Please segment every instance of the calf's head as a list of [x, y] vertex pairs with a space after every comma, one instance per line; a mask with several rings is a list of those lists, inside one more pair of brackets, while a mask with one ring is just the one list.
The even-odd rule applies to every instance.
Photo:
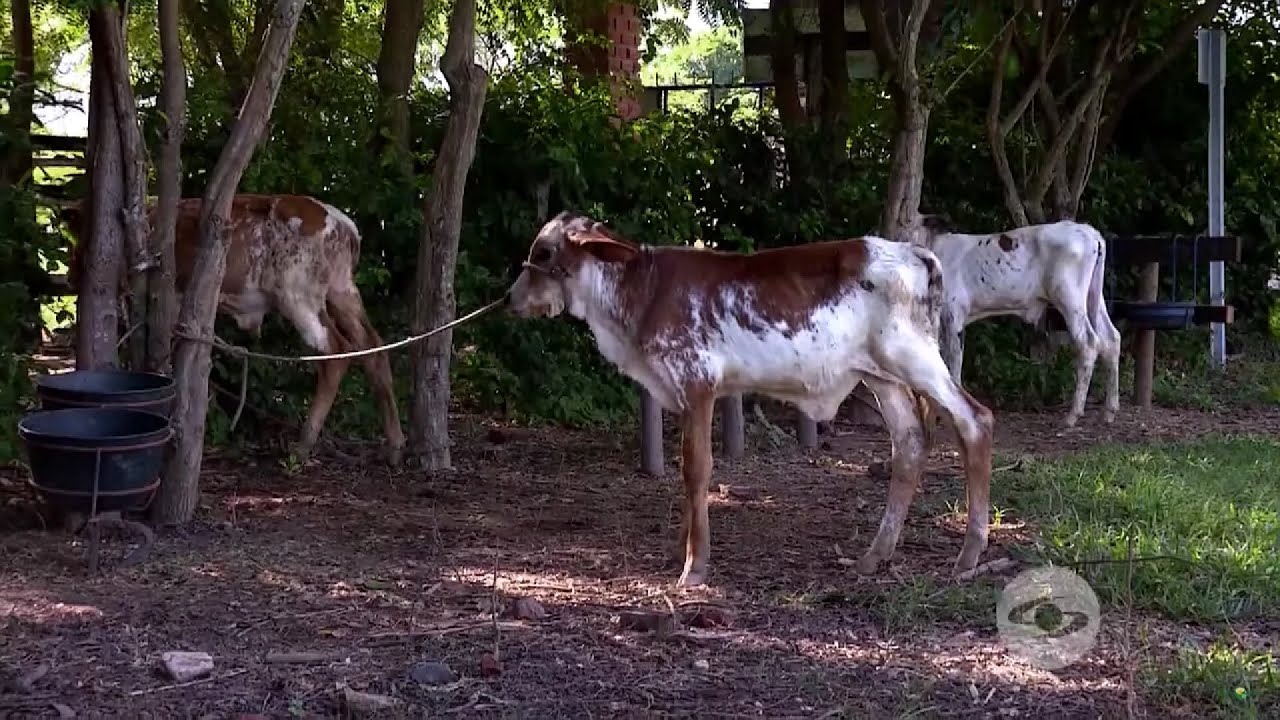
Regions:
[[612, 235], [602, 224], [583, 216], [562, 212], [543, 226], [535, 238], [520, 274], [508, 291], [508, 309], [519, 317], [555, 317], [567, 308], [574, 316], [583, 317], [589, 304], [598, 294], [604, 266], [623, 263], [638, 253], [637, 247]]

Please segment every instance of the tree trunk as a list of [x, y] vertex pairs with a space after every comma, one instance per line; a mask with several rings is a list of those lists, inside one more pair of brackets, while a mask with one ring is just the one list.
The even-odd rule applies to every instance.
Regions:
[[[183, 299], [178, 326], [184, 335], [211, 339], [220, 285], [224, 276], [227, 247], [225, 231], [232, 202], [242, 176], [265, 129], [282, 80], [299, 19], [306, 0], [279, 0], [245, 102], [203, 195], [200, 220], [200, 241], [189, 285]], [[178, 389], [173, 415], [176, 448], [167, 461], [163, 481], [150, 511], [155, 523], [185, 523], [192, 518], [199, 499], [199, 481], [208, 402], [208, 380], [211, 358], [211, 345], [182, 337], [175, 352], [174, 367]]]
[[795, 57], [795, 29], [793, 9], [791, 0], [770, 0], [769, 6], [771, 25], [771, 66], [774, 84], [775, 101], [784, 129], [793, 130], [804, 125], [806, 120], [805, 112], [800, 100]]
[[[883, 0], [860, 0], [860, 9], [866, 23], [871, 45], [881, 72], [889, 75], [888, 88], [895, 107], [893, 152], [881, 225], [881, 233], [890, 240], [914, 240], [912, 231], [918, 228], [930, 105], [917, 65], [917, 53], [925, 20], [931, 13], [932, 0], [911, 0], [905, 23], [891, 22]], [[893, 13], [899, 16], [906, 1], [893, 6]]]
[[30, 131], [33, 120], [34, 84], [34, 45], [31, 12], [29, 0], [11, 0], [10, 14], [13, 32], [14, 68], [14, 88], [8, 100], [8, 123], [12, 137], [8, 140], [9, 150], [5, 157], [0, 158], [0, 188], [21, 183], [32, 170], [32, 149], [30, 143]]
[[823, 85], [821, 96], [821, 132], [825, 141], [838, 157], [845, 157], [847, 153], [847, 135], [845, 123], [849, 102], [849, 75], [846, 48], [845, 5], [844, 0], [819, 0], [818, 16], [821, 39], [821, 74]]
[[118, 15], [113, 8], [100, 6], [90, 11], [91, 67], [88, 156], [90, 178], [86, 212], [88, 227], [84, 237], [87, 247], [84, 257], [83, 276], [77, 298], [77, 368], [83, 370], [118, 367], [117, 348], [119, 333], [119, 292], [124, 256], [124, 231], [120, 215], [124, 200], [124, 190], [120, 168], [121, 150], [108, 63], [106, 34], [118, 27]]
[[[487, 88], [487, 72], [474, 62], [476, 0], [456, 0], [451, 16], [446, 50], [439, 64], [450, 89], [450, 114], [433, 173], [432, 186], [425, 203], [418, 259], [413, 332], [418, 333], [450, 322], [455, 316], [454, 276], [460, 235], [465, 185], [474, 154]], [[448, 426], [452, 332], [447, 330], [413, 347], [413, 393], [410, 416], [410, 451], [425, 470], [451, 469]]]
[[[381, 129], [385, 130], [398, 154], [402, 170], [407, 176], [411, 174], [409, 94], [415, 74], [415, 57], [423, 22], [424, 0], [387, 0], [380, 52], [377, 64], [377, 78], [383, 115]], [[379, 156], [386, 145], [385, 139], [380, 134], [373, 145]]]
[[120, 217], [124, 228], [124, 250], [130, 283], [129, 366], [137, 371], [146, 366], [147, 333], [147, 271], [151, 264], [147, 256], [146, 176], [145, 151], [142, 141], [135, 100], [131, 84], [122, 13], [114, 4], [106, 4], [99, 10], [105, 17], [101, 31], [120, 147], [124, 191]]
[[150, 295], [147, 307], [148, 346], [146, 368], [151, 372], [171, 373], [172, 331], [177, 320], [175, 239], [178, 201], [181, 197], [181, 148], [186, 126], [186, 72], [181, 45], [179, 27], [180, 6], [178, 0], [158, 0], [158, 27], [162, 58], [162, 73], [161, 102], [165, 121], [160, 163], [157, 168], [158, 200], [155, 225], [152, 229], [149, 249], [153, 264], [148, 282]]
[[882, 224], [882, 231], [885, 237], [891, 239], [906, 239], [906, 234], [918, 224], [921, 198], [929, 116], [929, 108], [917, 100], [897, 103], [898, 107], [892, 157]]

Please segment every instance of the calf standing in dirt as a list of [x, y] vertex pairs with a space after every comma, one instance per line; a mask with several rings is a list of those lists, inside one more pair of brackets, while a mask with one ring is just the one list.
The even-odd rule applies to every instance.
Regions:
[[586, 217], [563, 213], [543, 225], [508, 296], [510, 311], [522, 317], [555, 316], [566, 310], [589, 325], [601, 354], [627, 376], [642, 384], [665, 409], [682, 415], [682, 470], [685, 492], [680, 540], [686, 551], [680, 585], [701, 585], [709, 568], [710, 534], [706, 496], [712, 468], [711, 431], [714, 402], [720, 396], [754, 392], [792, 403], [817, 421], [831, 420], [844, 398], [863, 381], [877, 396], [892, 442], [892, 477], [886, 510], [872, 544], [858, 564], [859, 572], [872, 573], [893, 553], [928, 454], [918, 396], [939, 407], [957, 430], [965, 466], [969, 527], [954, 569], [973, 569], [987, 544], [993, 420], [990, 412], [954, 381], [940, 355], [936, 337], [941, 301], [941, 267], [929, 250], [872, 237], [783, 248], [746, 255], [688, 248], [635, 245]]
[[[358, 228], [344, 212], [308, 196], [243, 194], [235, 196], [228, 219], [226, 269], [220, 289], [218, 311], [233, 318], [242, 330], [258, 334], [267, 312], [277, 311], [292, 324], [306, 344], [323, 355], [378, 347], [383, 341], [370, 322], [354, 277], [362, 241]], [[383, 418], [390, 464], [400, 465], [405, 439], [400, 423], [389, 361], [384, 352], [359, 357], [370, 381]], [[351, 360], [337, 359], [319, 362], [317, 383], [296, 453], [305, 459], [314, 448]], [[176, 286], [180, 297], [187, 284], [198, 251], [201, 198], [180, 200], [175, 238]], [[76, 290], [83, 271], [82, 249], [78, 242], [72, 252], [67, 282]], [[62, 216], [75, 236], [82, 236], [84, 217], [78, 205], [63, 209]], [[127, 278], [121, 277], [121, 296], [128, 296]], [[149, 221], [154, 222], [156, 207], [148, 206]]]

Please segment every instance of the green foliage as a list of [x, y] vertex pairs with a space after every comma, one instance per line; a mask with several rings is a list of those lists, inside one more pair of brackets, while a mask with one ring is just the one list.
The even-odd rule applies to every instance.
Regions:
[[[734, 96], [706, 111], [700, 102], [618, 128], [609, 122], [613, 106], [604, 89], [565, 81], [555, 72], [560, 11], [552, 5], [504, 1], [485, 5], [479, 14], [480, 60], [495, 70], [467, 192], [456, 288], [460, 313], [487, 302], [503, 292], [542, 219], [566, 206], [595, 215], [642, 242], [703, 244], [724, 249], [747, 250], [866, 233], [878, 224], [889, 159], [891, 109], [879, 85], [856, 80], [851, 87], [850, 136], [842, 154], [804, 128], [785, 134], [766, 108], [757, 114], [754, 95]], [[364, 233], [358, 278], [375, 324], [387, 341], [407, 333], [421, 221], [421, 206], [448, 111], [435, 66], [442, 48], [448, 4], [429, 5], [412, 105], [415, 178], [405, 179], [392, 156], [372, 154], [378, 94], [372, 71], [382, 27], [379, 4], [354, 2], [336, 23], [319, 10], [305, 17], [266, 138], [244, 178], [243, 191], [314, 194], [350, 213]], [[600, 358], [588, 331], [573, 320], [522, 321], [494, 315], [455, 333], [454, 393], [465, 407], [528, 422], [549, 421], [596, 426], [634, 419], [634, 386]], [[1174, 81], [1153, 83], [1130, 105], [1137, 120], [1120, 125], [1113, 147], [1097, 159], [1082, 218], [1112, 232], [1198, 231], [1204, 219], [1204, 88], [1194, 83], [1194, 52], [1168, 70]], [[1233, 31], [1228, 98], [1228, 228], [1247, 237], [1245, 263], [1228, 266], [1230, 300], [1239, 308], [1232, 343], [1241, 330], [1266, 331], [1277, 302], [1264, 283], [1280, 247], [1274, 215], [1280, 93], [1274, 75], [1274, 27], [1256, 23]], [[969, 231], [991, 231], [1009, 226], [982, 127], [989, 89], [989, 39], [1003, 24], [993, 14], [944, 18], [944, 53], [930, 67], [938, 89], [955, 88], [932, 114], [924, 190], [926, 211], [943, 212]], [[188, 137], [184, 148], [184, 194], [200, 194], [231, 128], [231, 87], [252, 57], [221, 63], [223, 41], [244, 55], [260, 0], [230, 0], [228, 24], [203, 15], [184, 24], [191, 81]], [[1073, 382], [1069, 347], [1046, 361], [1027, 351], [1036, 331], [1014, 319], [979, 322], [967, 331], [966, 386], [999, 409], [1064, 403]], [[644, 75], [709, 76], [712, 67], [740, 71], [735, 2], [698, 3], [718, 27], [690, 38], [678, 17], [692, 6], [646, 2], [640, 5], [651, 37], [685, 43], [652, 55]], [[1156, 393], [1161, 401], [1207, 406], [1223, 400], [1273, 402], [1277, 384], [1261, 361], [1232, 384], [1219, 384], [1203, 362], [1205, 343], [1197, 333], [1163, 333]], [[135, 2], [130, 17], [130, 44], [151, 158], [158, 157], [158, 59], [151, 6]], [[315, 383], [309, 368], [251, 363], [249, 404], [298, 416]], [[362, 375], [354, 371], [330, 422], [336, 434], [374, 435], [380, 426]], [[256, 342], [221, 322], [223, 337], [265, 350], [302, 351], [295, 333], [273, 315]], [[83, 17], [65, 14], [63, 21], [48, 20], [37, 33], [38, 54], [71, 47], [83, 37]], [[1038, 151], [1036, 134], [1018, 129], [1008, 139], [1012, 163]], [[238, 395], [240, 363], [219, 357], [214, 383]], [[391, 355], [401, 393], [408, 387], [408, 355]], [[1131, 294], [1133, 277], [1119, 272], [1110, 297]], [[258, 435], [251, 412], [234, 434]], [[1271, 359], [1269, 339], [1246, 356]], [[1185, 298], [1190, 274], [1181, 268], [1178, 286]], [[1201, 267], [1200, 296], [1208, 292]]]
[[1145, 683], [1163, 698], [1162, 704], [1171, 707], [1190, 702], [1215, 718], [1246, 720], [1276, 716], [1280, 711], [1280, 673], [1273, 653], [1241, 648], [1233, 641], [1223, 638], [1203, 650], [1192, 648], [1179, 648], [1177, 658], [1171, 667], [1148, 668], [1144, 675]]
[[30, 363], [28, 354], [39, 338], [41, 315], [37, 294], [47, 288], [47, 259], [59, 256], [54, 246], [57, 239], [36, 223], [36, 208], [33, 194], [27, 184], [0, 188], [0, 232], [0, 460], [17, 457], [16, 423], [30, 406], [33, 390], [28, 374]]
[[1127, 599], [1128, 548], [1132, 545], [1134, 557], [1162, 557], [1133, 564], [1132, 599], [1136, 607], [1158, 610], [1174, 618], [1209, 621], [1246, 619], [1280, 610], [1280, 562], [1275, 553], [1275, 542], [1280, 533], [1280, 491], [1274, 481], [1280, 469], [1280, 444], [1266, 439], [1210, 438], [1194, 442], [1150, 448], [1104, 447], [1062, 462], [1037, 463], [1024, 474], [1009, 477], [994, 486], [995, 503], [1038, 524], [1042, 535], [1037, 551], [1055, 564], [1085, 562], [1082, 572], [1102, 598], [1115, 603]]

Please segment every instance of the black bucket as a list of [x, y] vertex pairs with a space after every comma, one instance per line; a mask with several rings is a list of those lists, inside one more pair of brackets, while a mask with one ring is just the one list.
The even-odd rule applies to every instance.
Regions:
[[122, 408], [72, 408], [28, 413], [19, 423], [19, 435], [24, 444], [32, 475], [31, 484], [46, 501], [65, 512], [91, 513], [94, 508], [95, 469], [97, 469], [97, 513], [144, 509], [160, 484], [159, 476], [167, 444], [173, 434], [168, 418], [153, 412]]
[[43, 410], [98, 407], [135, 409], [156, 413], [168, 418], [171, 414], [176, 396], [176, 386], [172, 378], [157, 373], [103, 370], [99, 371], [81, 371], [37, 376], [36, 391]]

